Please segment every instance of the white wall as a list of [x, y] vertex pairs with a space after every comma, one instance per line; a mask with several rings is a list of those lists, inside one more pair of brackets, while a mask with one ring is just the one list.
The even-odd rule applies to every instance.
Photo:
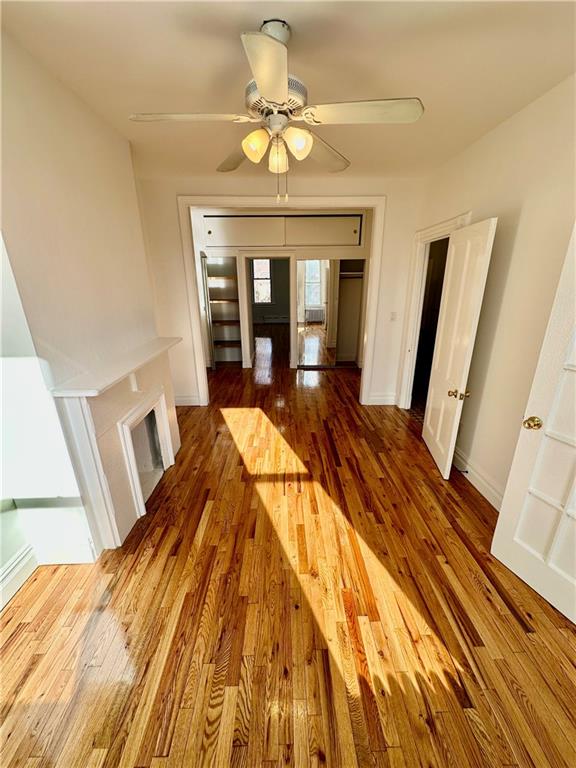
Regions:
[[336, 361], [356, 361], [358, 357], [358, 341], [362, 311], [363, 279], [339, 277], [338, 310], [336, 356]]
[[154, 317], [135, 188], [129, 144], [65, 88], [5, 34], [2, 40], [3, 233], [38, 356], [48, 359], [56, 383], [80, 371], [92, 368], [102, 360], [155, 337]]
[[13, 273], [5, 246], [4, 240], [0, 233], [1, 266], [0, 281], [0, 355], [4, 357], [27, 356], [34, 356], [36, 352]]
[[[155, 178], [138, 180], [139, 196], [148, 255], [154, 285], [158, 330], [160, 334], [181, 336], [184, 341], [170, 352], [176, 399], [194, 400], [198, 395], [194, 368], [184, 269], [177, 208], [177, 195], [261, 195], [270, 194], [271, 206], [276, 205], [270, 175], [263, 170], [262, 178], [250, 179], [249, 188], [243, 177], [230, 175], [201, 178]], [[382, 195], [387, 197], [384, 249], [377, 323], [375, 365], [371, 387], [374, 397], [394, 403], [401, 336], [401, 322], [389, 320], [393, 311], [400, 318], [405, 299], [407, 277], [414, 235], [417, 228], [423, 191], [422, 181], [416, 178], [375, 180], [342, 176], [291, 178], [290, 195]]]
[[574, 110], [574, 77], [559, 85], [499, 126], [433, 174], [428, 185], [427, 201], [419, 225], [425, 227], [470, 209], [475, 222], [491, 216], [499, 216], [495, 242], [469, 381], [470, 399], [466, 402], [457, 446], [461, 460], [470, 468], [470, 478], [497, 505], [505, 487], [538, 356], [574, 220], [575, 205]]
[[12, 357], [0, 359], [0, 380], [2, 392], [0, 408], [2, 428], [1, 433], [1, 462], [0, 499], [38, 499], [62, 497], [79, 497], [79, 492], [53, 399], [46, 387], [42, 369], [42, 361], [35, 357]]

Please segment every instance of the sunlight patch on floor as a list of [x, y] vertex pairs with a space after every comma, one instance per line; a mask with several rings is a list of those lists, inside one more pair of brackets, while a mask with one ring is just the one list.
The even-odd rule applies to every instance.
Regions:
[[[297, 579], [330, 652], [331, 659], [347, 686], [356, 686], [345, 660], [350, 653], [346, 638], [341, 637], [337, 626], [348, 621], [342, 590], [352, 591], [363, 586], [372, 593], [384, 632], [375, 627], [367, 616], [359, 616], [360, 633], [369, 660], [367, 668], [385, 696], [390, 695], [393, 676], [386, 673], [396, 667], [405, 668], [405, 681], [418, 685], [416, 666], [405, 659], [397, 635], [409, 633], [419, 657], [419, 665], [428, 677], [428, 687], [448, 686], [450, 680], [461, 668], [448, 652], [425, 618], [401, 589], [378, 555], [353, 526], [319, 481], [312, 479], [306, 465], [260, 408], [222, 408], [221, 413], [247, 470], [255, 479], [255, 487], [281, 545], [285, 556]], [[358, 556], [341, 557], [341, 551], [358, 546]], [[303, 510], [302, 500], [306, 497], [308, 503], [317, 507], [317, 513]], [[437, 675], [439, 658], [442, 662], [445, 680], [440, 681]], [[356, 514], [366, 514], [359, 507]]]

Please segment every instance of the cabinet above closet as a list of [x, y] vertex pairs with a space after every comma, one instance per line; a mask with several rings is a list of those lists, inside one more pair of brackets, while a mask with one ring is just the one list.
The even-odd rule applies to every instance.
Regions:
[[216, 216], [204, 216], [205, 242], [207, 246], [222, 247], [325, 246], [360, 246], [361, 242], [363, 218], [361, 214], [348, 214], [344, 215], [316, 215], [268, 216], [253, 215], [241, 216], [232, 215]]

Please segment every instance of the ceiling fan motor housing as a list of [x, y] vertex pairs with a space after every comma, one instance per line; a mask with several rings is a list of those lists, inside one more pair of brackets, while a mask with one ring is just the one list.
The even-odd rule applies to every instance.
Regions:
[[283, 105], [278, 105], [268, 101], [262, 97], [258, 90], [256, 82], [254, 79], [247, 84], [245, 94], [245, 102], [247, 110], [253, 117], [265, 118], [269, 114], [276, 111], [291, 113], [298, 112], [306, 106], [308, 97], [307, 88], [301, 80], [293, 75], [289, 75], [288, 80], [288, 101]]

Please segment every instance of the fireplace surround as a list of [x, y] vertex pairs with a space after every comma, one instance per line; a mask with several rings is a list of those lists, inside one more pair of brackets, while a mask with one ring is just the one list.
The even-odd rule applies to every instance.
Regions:
[[131, 432], [149, 413], [154, 413], [160, 448], [161, 463], [164, 470], [173, 464], [180, 443], [168, 357], [168, 350], [181, 340], [177, 338], [157, 338], [115, 359], [108, 361], [97, 370], [84, 372], [52, 389], [85, 509], [95, 557], [104, 550], [120, 546], [136, 522], [146, 511]]

